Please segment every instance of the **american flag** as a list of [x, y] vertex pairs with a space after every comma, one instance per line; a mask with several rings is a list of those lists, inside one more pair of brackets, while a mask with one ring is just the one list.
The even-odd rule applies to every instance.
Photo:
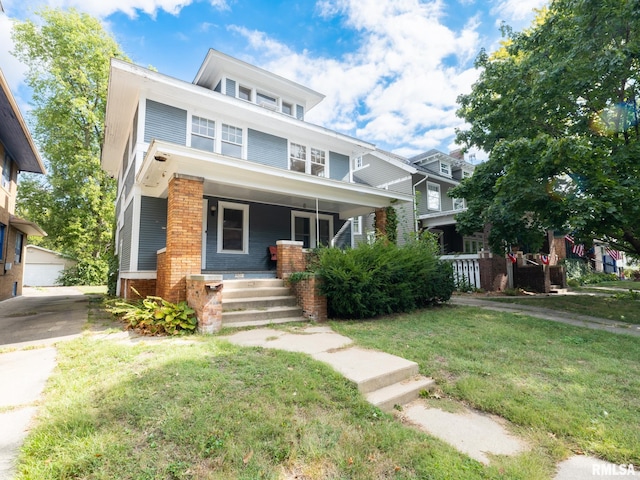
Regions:
[[565, 239], [572, 245], [571, 252], [581, 257], [583, 257], [585, 252], [585, 249], [583, 244], [576, 244], [573, 237], [569, 234], [565, 235]]
[[620, 251], [614, 250], [609, 247], [606, 247], [605, 250], [606, 254], [610, 256], [614, 261], [617, 261], [621, 259], [622, 255]]

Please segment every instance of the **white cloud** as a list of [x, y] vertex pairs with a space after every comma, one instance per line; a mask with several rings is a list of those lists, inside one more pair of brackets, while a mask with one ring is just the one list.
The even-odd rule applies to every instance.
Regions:
[[16, 94], [19, 84], [22, 82], [27, 69], [25, 65], [20, 62], [10, 53], [14, 49], [14, 44], [11, 36], [11, 32], [13, 27], [12, 20], [0, 13], [0, 67], [14, 95]]
[[492, 10], [491, 14], [501, 17], [500, 20], [504, 20], [507, 24], [520, 23], [526, 20], [530, 20], [533, 16], [534, 9], [539, 9], [548, 4], [550, 0], [499, 0]]
[[251, 48], [257, 51], [256, 58], [246, 58], [254, 64], [258, 58], [262, 67], [299, 82], [325, 94], [327, 98], [307, 114], [307, 120], [359, 137], [398, 152], [417, 153], [422, 150], [440, 146], [453, 136], [455, 128], [463, 124], [455, 115], [457, 95], [470, 90], [471, 83], [477, 78], [477, 72], [468, 65], [480, 49], [477, 17], [473, 18], [458, 32], [443, 25], [443, 1], [400, 0], [388, 3], [377, 0], [322, 0], [317, 5], [317, 12], [325, 18], [341, 15], [346, 26], [358, 32], [360, 48], [339, 58], [317, 57], [308, 52], [297, 53], [264, 33], [237, 27], [229, 27], [247, 39]]

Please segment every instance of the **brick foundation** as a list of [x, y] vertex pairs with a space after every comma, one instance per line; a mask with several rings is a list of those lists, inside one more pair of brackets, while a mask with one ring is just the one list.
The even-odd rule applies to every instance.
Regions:
[[[156, 279], [132, 279], [122, 278], [120, 284], [120, 297], [129, 300], [135, 300], [149, 296], [156, 296]], [[138, 296], [133, 289], [135, 289], [139, 294]]]
[[166, 253], [161, 266], [159, 258], [158, 271], [157, 294], [165, 300], [175, 303], [186, 300], [186, 275], [201, 273], [202, 229], [202, 216], [203, 178], [175, 174], [169, 183], [167, 210], [167, 226]]

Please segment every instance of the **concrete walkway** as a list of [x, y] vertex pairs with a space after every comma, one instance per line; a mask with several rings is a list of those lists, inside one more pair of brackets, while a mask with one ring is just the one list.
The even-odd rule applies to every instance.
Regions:
[[496, 311], [524, 314], [538, 318], [561, 323], [619, 334], [624, 334], [636, 336], [640, 336], [640, 325], [637, 325], [589, 316], [566, 312], [560, 312], [556, 310], [534, 306], [488, 300], [474, 295], [454, 295], [449, 302], [454, 305], [478, 307]]

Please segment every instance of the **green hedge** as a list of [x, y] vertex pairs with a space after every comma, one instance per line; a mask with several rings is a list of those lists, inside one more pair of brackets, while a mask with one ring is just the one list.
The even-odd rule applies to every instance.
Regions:
[[452, 270], [450, 264], [439, 260], [436, 253], [437, 248], [430, 235], [399, 247], [383, 238], [371, 245], [363, 244], [353, 249], [342, 250], [333, 248], [320, 250], [314, 269], [321, 279], [321, 292], [328, 298], [328, 313], [331, 318], [368, 318], [393, 313], [409, 311], [448, 300], [455, 288]]

